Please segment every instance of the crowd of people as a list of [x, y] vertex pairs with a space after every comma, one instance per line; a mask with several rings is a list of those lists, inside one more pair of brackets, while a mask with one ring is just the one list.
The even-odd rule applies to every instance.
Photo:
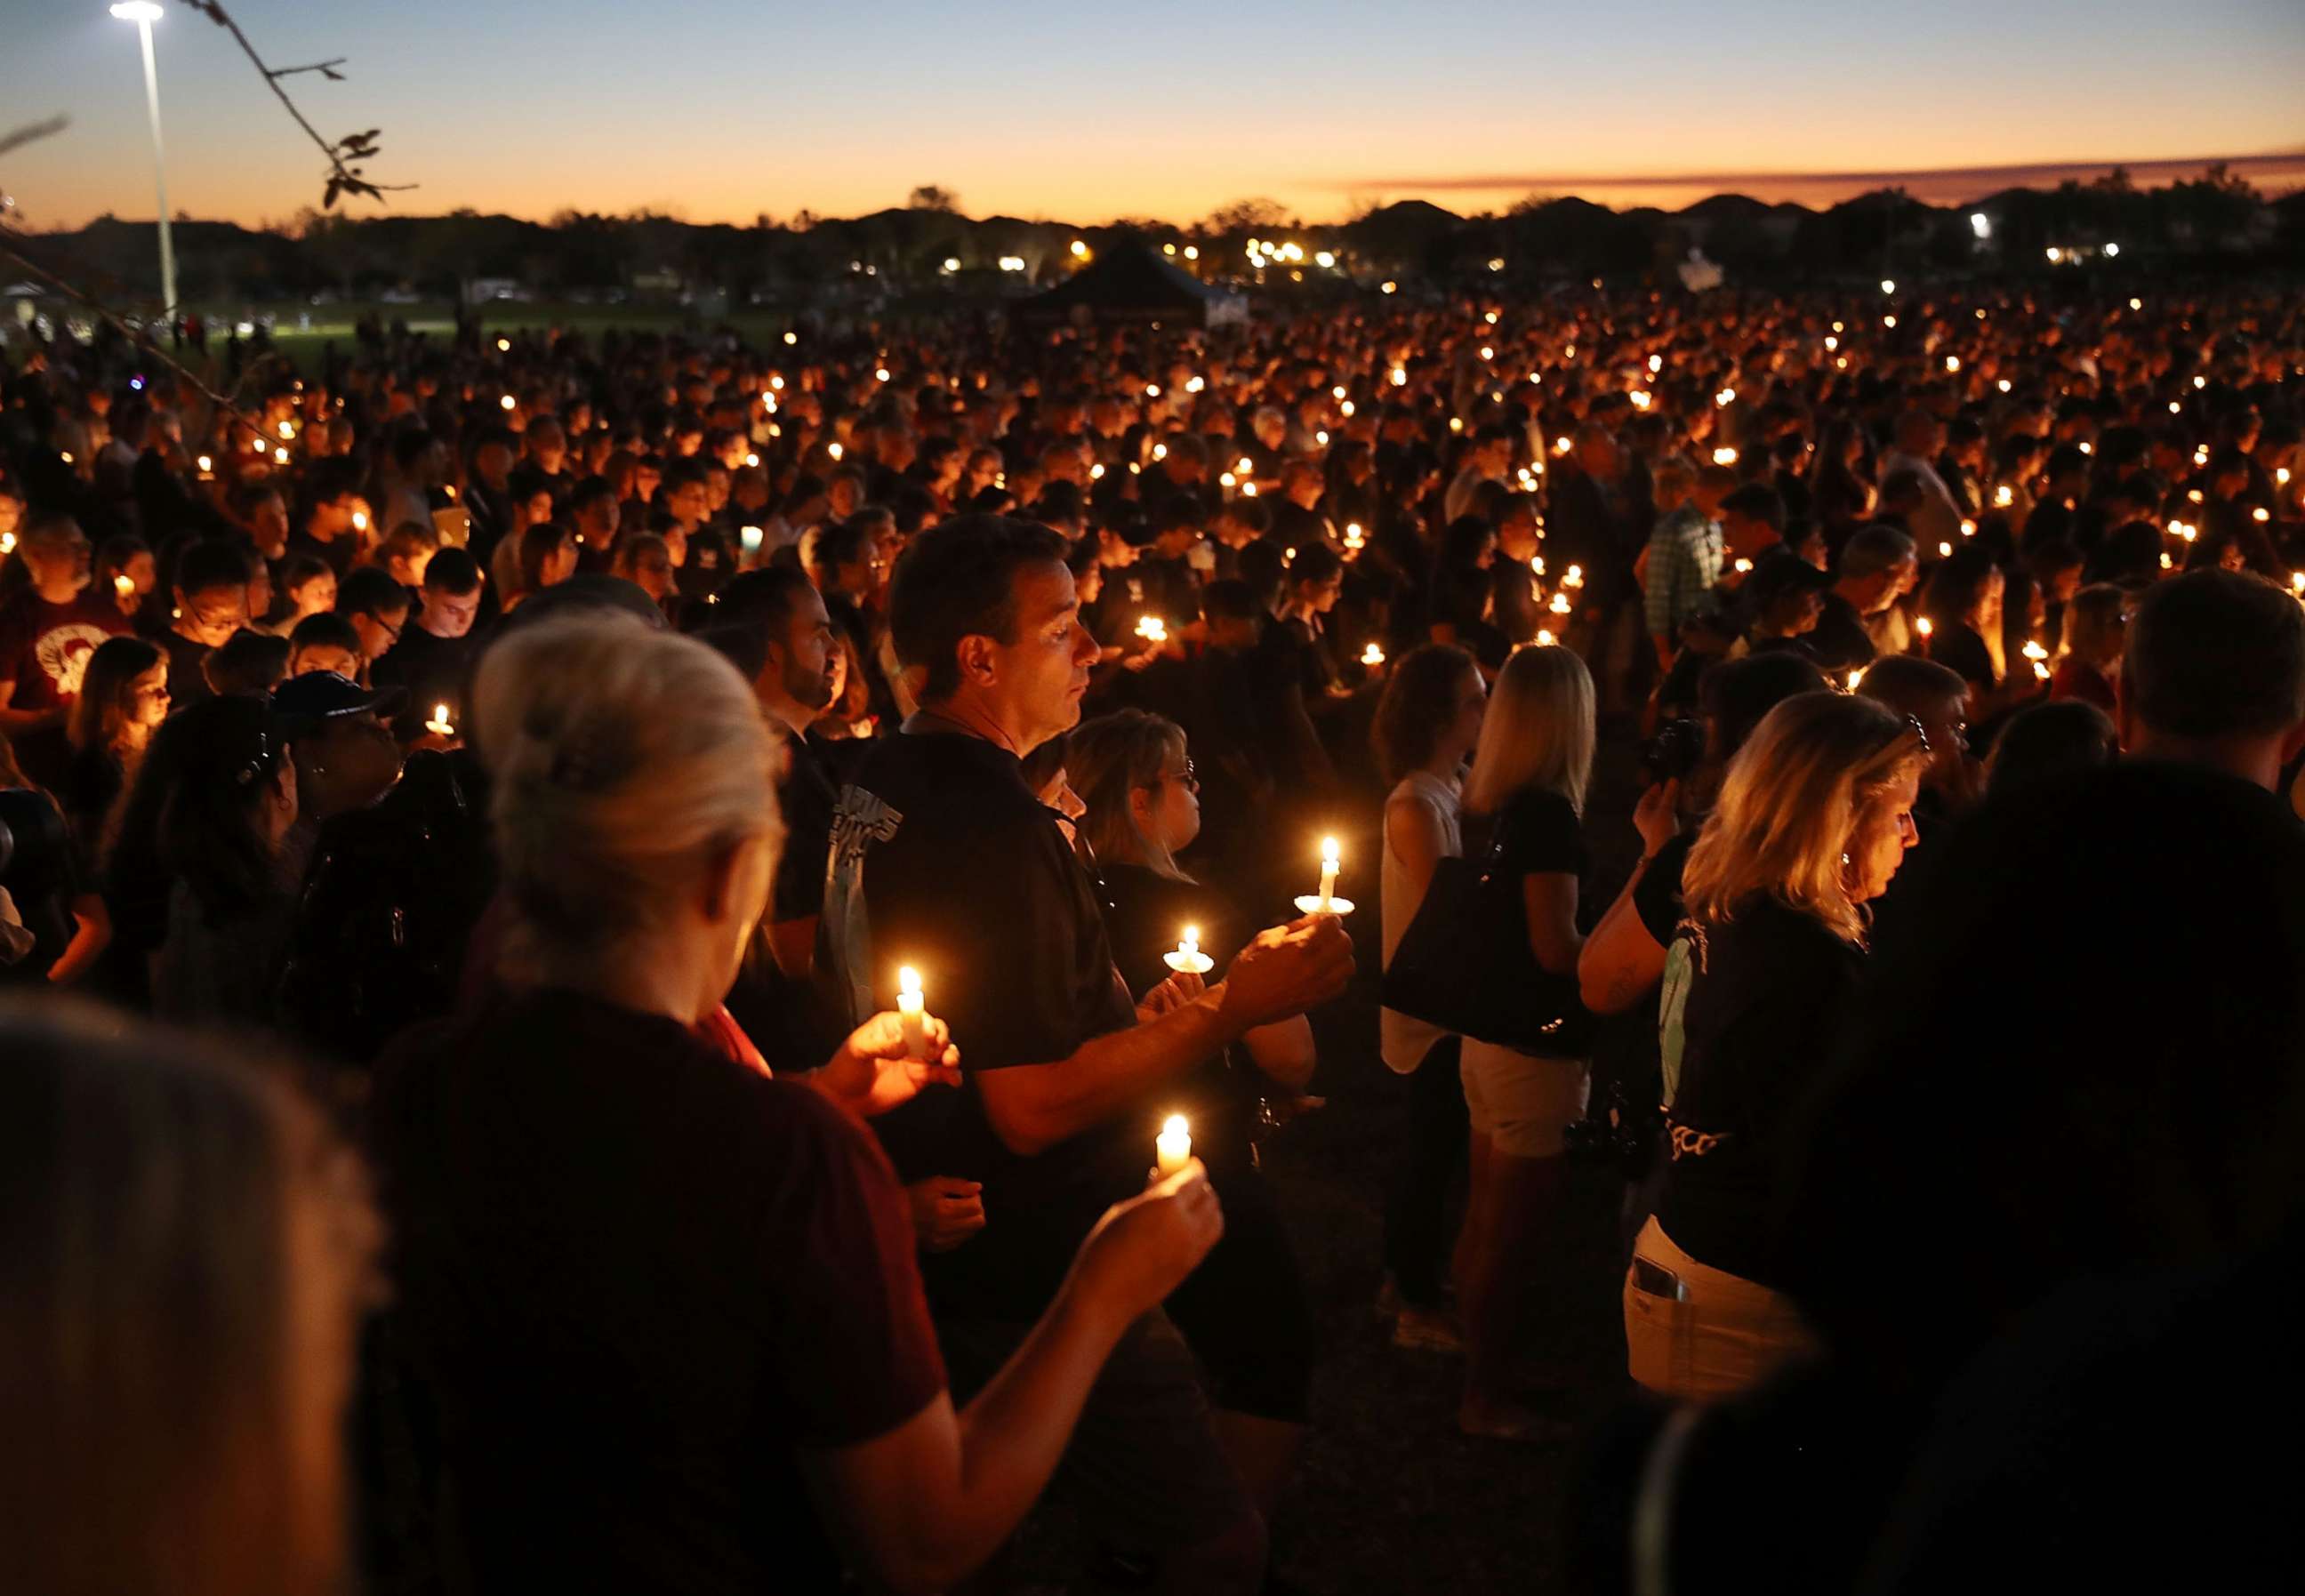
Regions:
[[257, 343], [195, 374], [118, 335], [34, 345], [0, 368], [0, 983], [7, 993], [0, 1365], [33, 1588], [301, 1593], [336, 1589], [999, 1589], [1017, 1528], [1047, 1492], [1073, 1503], [1109, 1582], [1201, 1594], [1280, 1588], [1268, 1551], [1322, 1372], [1287, 1193], [1260, 1152], [1363, 1062], [1399, 1074], [1377, 1302], [1402, 1360], [1458, 1359], [1457, 1429], [1498, 1448], [1572, 1439], [1546, 1389], [1548, 1255], [1573, 1184], [1607, 1183], [1620, 1215], [1626, 1386], [1579, 1465], [1573, 1550], [1590, 1588], [1919, 1591], [2013, 1564], [2038, 1580], [2136, 1576], [2266, 1534], [2274, 1482], [2243, 1464], [2241, 1381], [2294, 1289], [2305, 1110], [2305, 299], [2239, 284], [2129, 300], [1953, 285], [1903, 293], [1663, 294], [1595, 284], [1532, 301], [1382, 301], [1229, 328], [796, 326], [778, 337], [378, 329], [302, 369]]

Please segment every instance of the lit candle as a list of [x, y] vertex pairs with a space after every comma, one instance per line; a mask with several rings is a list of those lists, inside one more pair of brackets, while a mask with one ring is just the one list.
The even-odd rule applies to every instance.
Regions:
[[1365, 537], [1362, 527], [1357, 523], [1348, 523], [1344, 537], [1344, 545], [1348, 552], [1358, 552], [1365, 547]]
[[133, 596], [136, 590], [134, 579], [124, 573], [115, 574], [114, 581], [116, 593], [120, 598], [124, 599]]
[[2291, 579], [2292, 592], [2301, 599], [2305, 599], [2305, 571], [2292, 572]]
[[436, 704], [436, 712], [434, 717], [425, 722], [425, 730], [446, 738], [454, 738], [456, 734], [450, 717], [450, 706], [444, 702]]
[[501, 396], [499, 403], [502, 409], [507, 412], [516, 409], [516, 399], [509, 394]]
[[1934, 631], [1932, 620], [1926, 616], [1921, 616], [1916, 623], [1916, 629], [1918, 635], [1924, 639], [1929, 638]]
[[1299, 896], [1294, 901], [1300, 913], [1343, 916], [1353, 912], [1352, 901], [1335, 896], [1335, 887], [1340, 866], [1340, 849], [1337, 839], [1331, 836], [1323, 839], [1322, 845], [1323, 869], [1319, 891], [1315, 894]]
[[1135, 636], [1158, 645], [1168, 641], [1164, 618], [1148, 615], [1141, 618], [1135, 628]]
[[213, 470], [213, 458], [208, 454], [200, 454], [197, 460], [197, 466], [203, 478], [209, 476]]
[[1715, 448], [1713, 457], [1714, 464], [1722, 466], [1731, 466], [1735, 464], [1739, 457], [1737, 449], [1728, 446]]
[[1178, 972], [1203, 975], [1212, 971], [1213, 963], [1200, 948], [1197, 926], [1187, 926], [1175, 950], [1164, 956], [1164, 961], [1170, 969]]
[[1372, 668], [1382, 666], [1385, 662], [1385, 655], [1380, 645], [1374, 641], [1366, 645], [1361, 658], [1361, 663]]
[[906, 1056], [912, 1059], [923, 1060], [927, 1057], [927, 1037], [923, 996], [920, 976], [912, 966], [900, 967], [897, 1009]]
[[1191, 1143], [1187, 1121], [1181, 1116], [1170, 1116], [1165, 1121], [1156, 1142], [1156, 1178], [1166, 1178], [1184, 1169], [1192, 1159]]

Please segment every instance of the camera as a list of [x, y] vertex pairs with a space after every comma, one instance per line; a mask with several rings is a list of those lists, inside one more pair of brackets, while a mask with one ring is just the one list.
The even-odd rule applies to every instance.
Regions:
[[1562, 1127], [1567, 1155], [1592, 1167], [1612, 1167], [1629, 1182], [1637, 1182], [1646, 1176], [1655, 1156], [1663, 1120], [1663, 1112], [1653, 1106], [1638, 1106], [1622, 1081], [1614, 1078], [1600, 1082], [1586, 1117]]
[[1705, 751], [1705, 736], [1702, 724], [1693, 718], [1678, 718], [1666, 723], [1641, 748], [1641, 768], [1649, 785], [1659, 785], [1674, 779], [1685, 780], [1694, 772]]

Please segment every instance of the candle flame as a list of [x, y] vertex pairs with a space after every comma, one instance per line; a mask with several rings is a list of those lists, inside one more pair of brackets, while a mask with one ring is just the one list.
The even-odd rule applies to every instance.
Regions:
[[1340, 858], [1340, 848], [1338, 840], [1331, 836], [1324, 838], [1322, 845], [1322, 855], [1324, 865], [1338, 863]]
[[1162, 1136], [1173, 1138], [1188, 1135], [1188, 1123], [1185, 1116], [1178, 1115], [1171, 1115], [1163, 1121]]
[[898, 974], [899, 990], [904, 996], [917, 998], [923, 993], [920, 975], [912, 966], [901, 966]]

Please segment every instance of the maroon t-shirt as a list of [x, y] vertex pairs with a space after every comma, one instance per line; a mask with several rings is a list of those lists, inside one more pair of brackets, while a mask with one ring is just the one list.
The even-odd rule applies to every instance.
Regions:
[[0, 681], [15, 683], [9, 709], [45, 711], [77, 699], [89, 657], [108, 638], [128, 633], [132, 627], [111, 594], [89, 589], [65, 604], [53, 604], [29, 589], [0, 607]]
[[946, 1386], [919, 1279], [906, 1198], [872, 1135], [804, 1085], [771, 1079], [667, 1018], [634, 1014], [569, 989], [500, 994], [472, 1016], [411, 1031], [379, 1065], [376, 1138], [395, 1227], [399, 1322], [416, 1366], [416, 1388], [437, 1410], [462, 1554], [478, 1587], [752, 1592], [835, 1589], [838, 1560], [803, 1486], [799, 1454], [852, 1446], [888, 1433], [922, 1412]]

